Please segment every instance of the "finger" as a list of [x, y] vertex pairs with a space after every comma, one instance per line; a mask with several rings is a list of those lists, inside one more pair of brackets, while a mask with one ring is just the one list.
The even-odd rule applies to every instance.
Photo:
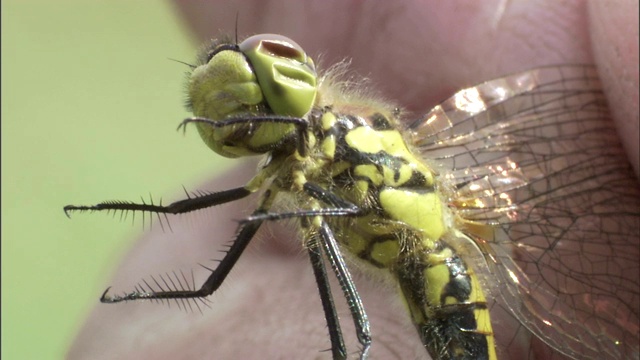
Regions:
[[639, 33], [638, 2], [632, 0], [620, 1], [590, 1], [589, 6], [589, 23], [594, 54], [613, 117], [617, 124], [621, 138], [631, 162], [636, 172], [636, 176], [640, 177], [640, 129], [639, 102], [638, 39]]

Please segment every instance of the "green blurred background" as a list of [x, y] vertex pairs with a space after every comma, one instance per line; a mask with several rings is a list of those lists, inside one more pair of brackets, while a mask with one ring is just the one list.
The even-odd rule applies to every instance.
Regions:
[[119, 259], [131, 244], [135, 235], [143, 231], [141, 223], [121, 222], [104, 215], [65, 217], [61, 207], [67, 204], [91, 204], [101, 200], [118, 199], [136, 200], [149, 194], [169, 200], [179, 197], [182, 185], [191, 190], [226, 165], [200, 142], [195, 131], [187, 132], [187, 137], [175, 131], [176, 125], [189, 114], [183, 108], [185, 66], [167, 59], [193, 61], [197, 45], [168, 1], [39, 1], [2, 1], [2, 359], [60, 359], [91, 308], [95, 305]]

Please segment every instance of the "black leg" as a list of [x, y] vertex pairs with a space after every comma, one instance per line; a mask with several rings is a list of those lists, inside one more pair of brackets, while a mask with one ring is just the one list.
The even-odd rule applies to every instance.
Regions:
[[257, 221], [269, 221], [280, 220], [290, 218], [308, 218], [316, 216], [347, 216], [352, 217], [366, 215], [357, 205], [347, 201], [315, 184], [307, 182], [303, 187], [304, 191], [310, 196], [326, 204], [331, 206], [331, 208], [318, 209], [312, 210], [304, 210], [286, 213], [266, 213], [250, 216], [242, 220], [241, 223]]
[[[125, 301], [143, 299], [177, 299], [200, 298], [210, 295], [221, 285], [259, 228], [262, 223], [258, 221], [242, 225], [239, 229], [238, 235], [225, 256], [216, 268], [204, 283], [199, 290], [170, 290], [172, 289], [165, 290], [159, 286], [162, 291], [156, 291], [152, 288], [145, 292], [137, 291], [121, 296], [115, 296], [111, 297], [107, 295], [108, 288], [99, 300], [104, 303], [115, 303]], [[147, 285], [148, 288], [152, 287]]]
[[341, 198], [335, 194], [329, 191], [324, 189], [320, 186], [314, 183], [306, 182], [303, 186], [304, 191], [310, 196], [324, 203], [333, 207], [346, 209], [353, 208], [358, 209], [357, 205], [350, 202]]
[[190, 123], [198, 123], [207, 124], [216, 128], [222, 128], [228, 126], [247, 124], [250, 125], [254, 125], [262, 123], [271, 123], [290, 124], [295, 125], [297, 131], [298, 143], [298, 152], [301, 156], [305, 157], [307, 154], [308, 136], [307, 132], [309, 124], [307, 120], [303, 118], [299, 118], [273, 115], [264, 115], [260, 116], [248, 116], [240, 118], [232, 118], [215, 121], [207, 118], [197, 117], [187, 118], [178, 126], [178, 130], [185, 129], [186, 125]]
[[371, 335], [369, 322], [359, 295], [341, 253], [338, 245], [329, 226], [323, 221], [320, 229], [320, 242], [323, 246], [325, 252], [333, 270], [340, 284], [343, 293], [347, 301], [354, 323], [358, 339], [363, 348], [359, 358], [363, 360], [367, 358], [371, 343]]
[[335, 307], [326, 271], [325, 265], [323, 260], [317, 243], [310, 243], [307, 248], [311, 262], [323, 307], [323, 309], [329, 332], [331, 344], [332, 356], [334, 360], [342, 360], [347, 358], [346, 351], [338, 316]]
[[196, 196], [174, 202], [167, 206], [148, 204], [141, 204], [119, 201], [105, 202], [90, 206], [80, 206], [68, 205], [64, 207], [64, 211], [67, 216], [73, 211], [108, 211], [112, 210], [119, 211], [135, 211], [150, 212], [160, 214], [178, 214], [185, 213], [222, 204], [241, 199], [252, 193], [244, 187], [234, 189]]
[[339, 208], [332, 208], [330, 209], [307, 210], [285, 213], [279, 213], [275, 212], [271, 213], [265, 213], [249, 216], [241, 220], [240, 223], [248, 223], [258, 221], [273, 221], [291, 218], [308, 218], [318, 216], [337, 216], [341, 217], [345, 216], [349, 217], [362, 215], [360, 208], [351, 208], [347, 209]]

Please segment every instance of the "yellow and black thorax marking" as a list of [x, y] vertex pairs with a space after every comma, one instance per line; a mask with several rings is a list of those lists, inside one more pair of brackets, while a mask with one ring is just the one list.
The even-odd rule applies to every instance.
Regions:
[[454, 227], [455, 215], [437, 192], [437, 174], [410, 150], [391, 116], [376, 112], [366, 116], [333, 112], [331, 108], [315, 109], [310, 116], [310, 128], [313, 147], [309, 152], [311, 159], [304, 170], [306, 180], [317, 184], [336, 195], [358, 206], [363, 214], [355, 218], [331, 217], [327, 219], [338, 241], [351, 256], [366, 265], [381, 270], [386, 269], [398, 282], [401, 293], [424, 343], [431, 354], [440, 354], [441, 358], [470, 359], [495, 359], [495, 348], [490, 319], [485, 297], [475, 274], [460, 257], [448, 241], [463, 236]]

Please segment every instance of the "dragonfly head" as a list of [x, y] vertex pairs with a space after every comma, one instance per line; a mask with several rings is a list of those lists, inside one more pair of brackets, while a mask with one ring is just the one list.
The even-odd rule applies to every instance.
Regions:
[[302, 117], [310, 110], [315, 100], [317, 89], [317, 77], [313, 61], [296, 42], [286, 37], [274, 34], [260, 34], [248, 38], [239, 44], [239, 48], [252, 65], [263, 93], [270, 107], [275, 114], [296, 117]]
[[[264, 115], [275, 115], [295, 117], [302, 117], [309, 112], [315, 101], [317, 90], [317, 77], [314, 64], [298, 44], [283, 36], [272, 34], [263, 34], [250, 37], [238, 44], [225, 41], [214, 42], [201, 57], [200, 65], [195, 67], [189, 76], [188, 85], [188, 105], [195, 115], [215, 121], [233, 118], [246, 118]], [[251, 124], [242, 124], [217, 128], [204, 124], [199, 124], [198, 129], [205, 143], [216, 152], [227, 157], [235, 157], [267, 152], [295, 131], [293, 125], [279, 123], [257, 121]]]

